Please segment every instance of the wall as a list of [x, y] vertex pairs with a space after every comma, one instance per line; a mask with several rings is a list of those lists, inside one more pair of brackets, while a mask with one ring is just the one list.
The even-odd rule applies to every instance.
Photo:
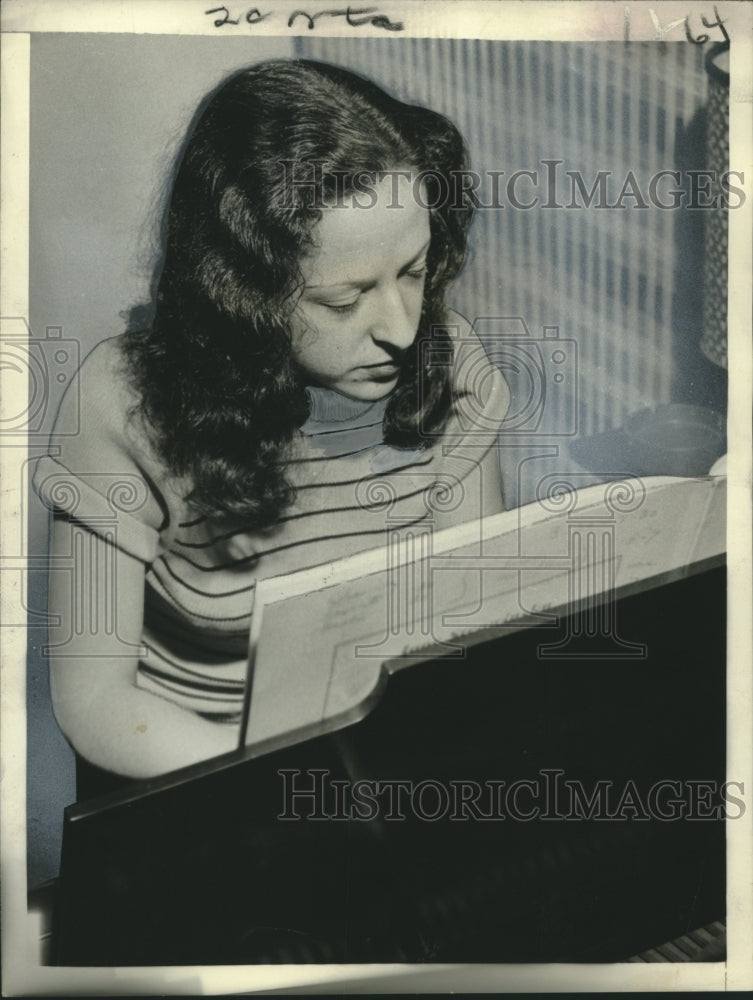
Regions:
[[[566, 356], [561, 383], [538, 375], [530, 352], [510, 358], [505, 373], [514, 393], [512, 414], [526, 433], [516, 435], [510, 422], [502, 455], [507, 507], [528, 501], [545, 468], [588, 470], [596, 478], [638, 469], [625, 468], [632, 456], [617, 454], [620, 435], [602, 436], [622, 428], [633, 413], [677, 401], [725, 411], [725, 376], [699, 354], [704, 270], [704, 225], [711, 212], [659, 208], [649, 196], [650, 179], [660, 170], [679, 170], [688, 205], [688, 171], [705, 167], [707, 76], [704, 70], [705, 47], [688, 44], [513, 42], [405, 38], [391, 44], [379, 39], [303, 38], [296, 40], [298, 54], [337, 63], [381, 81], [399, 98], [428, 105], [454, 120], [467, 140], [475, 172], [503, 171], [499, 209], [479, 209], [474, 220], [468, 263], [451, 291], [451, 304], [467, 317], [522, 317], [532, 338], [540, 341], [545, 327], [557, 329]], [[645, 206], [628, 194], [621, 209], [573, 207], [569, 171], [578, 172], [590, 192], [600, 171], [608, 172], [606, 202], [614, 205], [631, 171]], [[524, 178], [517, 186], [521, 203], [538, 202], [532, 209], [515, 209], [504, 193], [508, 178], [519, 169], [537, 172], [537, 183]], [[515, 332], [511, 322], [487, 321], [484, 329]], [[478, 193], [482, 203], [491, 203], [491, 184], [483, 184]], [[658, 187], [659, 198], [667, 205], [671, 181]], [[530, 422], [540, 402], [545, 415], [539, 424]], [[552, 459], [527, 461], [537, 448]], [[550, 169], [556, 186], [549, 188]]]

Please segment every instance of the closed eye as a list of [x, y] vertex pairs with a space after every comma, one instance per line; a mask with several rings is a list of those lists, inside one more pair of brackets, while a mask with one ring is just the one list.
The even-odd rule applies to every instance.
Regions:
[[340, 315], [345, 315], [354, 311], [359, 303], [360, 297], [350, 303], [342, 305], [335, 305], [324, 303], [320, 303], [323, 305], [329, 310]]
[[425, 264], [418, 268], [413, 268], [409, 270], [404, 272], [403, 276], [409, 277], [415, 280], [420, 280], [424, 278], [426, 274], [427, 268], [426, 264]]
[[[341, 304], [336, 304], [321, 302], [319, 304], [330, 311], [338, 315], [347, 315], [355, 311], [360, 301], [362, 295], [370, 290], [366, 287], [352, 302]], [[419, 266], [411, 266], [400, 273], [399, 278], [406, 277], [417, 282], [425, 278], [427, 270], [427, 264], [425, 262]]]

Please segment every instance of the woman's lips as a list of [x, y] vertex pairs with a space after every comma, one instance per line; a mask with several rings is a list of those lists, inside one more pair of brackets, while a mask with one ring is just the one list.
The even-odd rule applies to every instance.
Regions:
[[370, 375], [368, 376], [375, 378], [387, 378], [394, 377], [399, 371], [399, 365], [391, 362], [386, 362], [373, 365], [365, 365], [361, 367]]

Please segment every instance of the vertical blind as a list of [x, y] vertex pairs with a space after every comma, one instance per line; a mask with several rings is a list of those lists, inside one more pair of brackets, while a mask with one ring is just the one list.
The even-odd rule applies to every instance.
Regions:
[[[521, 316], [534, 337], [545, 327], [558, 327], [560, 336], [578, 342], [577, 381], [567, 391], [577, 394], [578, 432], [586, 435], [620, 425], [632, 411], [670, 401], [678, 350], [683, 351], [683, 331], [678, 328], [678, 255], [689, 252], [678, 232], [677, 217], [686, 213], [660, 209], [647, 198], [648, 182], [657, 171], [678, 168], [681, 142], [707, 99], [702, 47], [684, 43], [627, 43], [494, 42], [471, 39], [370, 39], [298, 38], [296, 55], [340, 64], [372, 79], [403, 100], [420, 103], [443, 113], [456, 123], [466, 139], [475, 171], [503, 171], [501, 209], [479, 210], [473, 226], [468, 262], [451, 292], [451, 305], [468, 318]], [[521, 180], [520, 197], [547, 199], [545, 159], [558, 160], [556, 201], [564, 206], [573, 201], [568, 171], [579, 173], [588, 192], [597, 181], [598, 171], [609, 171], [607, 203], [615, 203], [631, 170], [647, 208], [627, 194], [621, 209], [573, 208], [517, 210], [504, 197], [506, 179], [516, 170], [538, 171], [538, 188]], [[573, 401], [560, 394], [551, 404], [571, 409]], [[658, 188], [666, 204], [672, 180]], [[478, 196], [488, 204], [487, 185], [482, 185]], [[697, 160], [685, 166], [703, 167], [701, 149]]]

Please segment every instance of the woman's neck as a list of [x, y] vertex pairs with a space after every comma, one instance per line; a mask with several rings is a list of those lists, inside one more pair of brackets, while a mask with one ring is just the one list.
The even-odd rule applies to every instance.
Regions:
[[309, 401], [310, 413], [306, 424], [312, 422], [317, 424], [343, 422], [360, 417], [369, 412], [383, 414], [390, 396], [374, 401], [365, 401], [346, 396], [333, 389], [311, 386], [306, 388], [306, 393]]

